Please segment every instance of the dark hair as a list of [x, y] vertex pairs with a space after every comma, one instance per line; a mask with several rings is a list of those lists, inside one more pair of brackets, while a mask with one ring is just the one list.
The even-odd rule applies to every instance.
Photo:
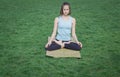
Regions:
[[69, 7], [69, 14], [68, 15], [72, 14], [71, 13], [71, 8], [69, 3], [68, 2], [64, 2], [61, 6], [60, 13], [60, 15], [63, 15], [63, 7], [66, 5], [70, 6]]

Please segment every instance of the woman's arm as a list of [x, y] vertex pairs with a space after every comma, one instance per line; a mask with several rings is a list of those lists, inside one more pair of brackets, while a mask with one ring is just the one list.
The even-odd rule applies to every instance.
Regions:
[[45, 47], [49, 47], [47, 46], [50, 45], [55, 38], [57, 30], [58, 18], [56, 17], [54, 21], [54, 26], [52, 34], [49, 41], [48, 42]]
[[79, 42], [76, 35], [76, 29], [75, 31], [76, 22], [75, 18], [73, 18], [72, 25], [72, 37], [75, 41], [76, 43]]
[[55, 38], [57, 31], [58, 18], [56, 17], [54, 21], [54, 26], [53, 31], [51, 37], [49, 41], [51, 41], [52, 42]]
[[76, 22], [75, 18], [73, 18], [72, 27], [72, 37], [75, 41], [76, 43], [80, 45], [80, 47], [82, 47], [82, 43], [78, 41], [76, 34], [75, 25], [76, 27]]

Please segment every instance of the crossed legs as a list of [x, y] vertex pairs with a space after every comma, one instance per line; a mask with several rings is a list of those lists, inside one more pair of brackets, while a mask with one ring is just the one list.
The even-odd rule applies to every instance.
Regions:
[[63, 48], [74, 50], [75, 50], [79, 51], [81, 48], [82, 47], [78, 44], [70, 41], [69, 42], [65, 42], [54, 40], [51, 45], [46, 48], [45, 49], [49, 51], [55, 50]]

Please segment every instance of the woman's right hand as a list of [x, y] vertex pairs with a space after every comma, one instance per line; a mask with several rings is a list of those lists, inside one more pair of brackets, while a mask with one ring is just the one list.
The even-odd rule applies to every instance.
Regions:
[[51, 45], [52, 42], [51, 41], [49, 42], [45, 45], [46, 48]]

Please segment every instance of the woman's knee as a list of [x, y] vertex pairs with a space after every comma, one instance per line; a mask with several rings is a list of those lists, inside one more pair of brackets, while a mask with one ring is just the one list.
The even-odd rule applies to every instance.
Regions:
[[77, 43], [72, 42], [69, 44], [65, 44], [65, 48], [75, 50], [79, 51], [81, 48]]
[[49, 51], [56, 50], [61, 48], [61, 46], [57, 44], [52, 44], [46, 48], [45, 49]]
[[81, 48], [79, 44], [75, 43], [74, 42], [73, 46], [75, 50], [81, 50]]

